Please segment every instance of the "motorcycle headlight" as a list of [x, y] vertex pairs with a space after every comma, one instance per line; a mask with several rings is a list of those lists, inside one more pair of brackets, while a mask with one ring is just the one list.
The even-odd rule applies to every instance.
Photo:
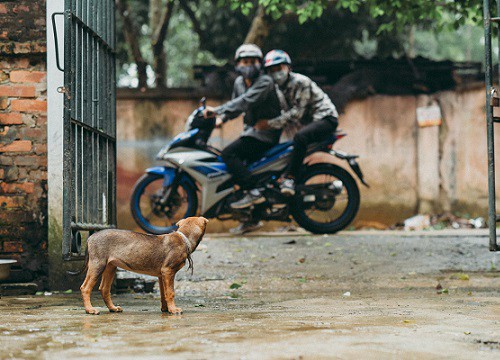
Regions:
[[169, 142], [169, 143], [162, 147], [158, 153], [157, 152], [156, 159], [159, 160], [163, 160], [164, 156], [167, 154], [170, 149], [172, 142]]

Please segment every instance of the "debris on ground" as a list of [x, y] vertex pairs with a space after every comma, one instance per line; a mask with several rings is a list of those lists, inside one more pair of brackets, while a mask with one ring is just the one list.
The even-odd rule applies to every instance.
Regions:
[[483, 217], [471, 218], [467, 216], [461, 216], [453, 214], [449, 212], [431, 215], [425, 214], [420, 214], [409, 218], [400, 223], [398, 223], [390, 227], [391, 230], [403, 230], [407, 231], [430, 230], [455, 229], [478, 229], [487, 227], [486, 221]]
[[409, 231], [413, 230], [415, 231], [424, 229], [430, 227], [431, 223], [430, 222], [430, 216], [428, 215], [416, 215], [404, 221], [404, 229], [405, 231]]

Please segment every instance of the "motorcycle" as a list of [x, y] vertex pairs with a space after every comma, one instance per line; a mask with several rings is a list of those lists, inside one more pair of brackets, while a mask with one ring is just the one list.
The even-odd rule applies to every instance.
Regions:
[[[244, 222], [263, 220], [291, 221], [291, 217], [303, 228], [313, 233], [334, 233], [347, 227], [357, 214], [360, 202], [360, 195], [358, 185], [350, 173], [340, 166], [328, 163], [319, 163], [303, 166], [296, 180], [295, 196], [281, 195], [278, 179], [288, 165], [293, 147], [292, 141], [280, 143], [265, 153], [261, 159], [247, 166], [256, 180], [256, 185], [265, 196], [266, 202], [243, 209], [231, 209], [230, 204], [242, 198], [244, 194], [242, 190], [235, 190], [234, 183], [221, 157], [219, 150], [207, 144], [209, 138], [215, 127], [216, 117], [204, 119], [205, 102], [203, 98], [201, 104], [188, 118], [186, 124], [186, 131], [178, 135], [160, 150], [155, 159], [165, 161], [167, 165], [148, 168], [134, 186], [131, 201], [131, 211], [134, 219], [144, 231], [154, 234], [170, 233], [176, 229], [175, 223], [183, 218], [200, 214], [205, 217], [226, 220], [232, 219]], [[308, 148], [308, 155], [317, 152], [326, 152], [347, 162], [362, 184], [367, 185], [357, 161], [357, 156], [333, 149], [333, 143], [347, 135], [339, 131], [324, 141], [313, 144]]]

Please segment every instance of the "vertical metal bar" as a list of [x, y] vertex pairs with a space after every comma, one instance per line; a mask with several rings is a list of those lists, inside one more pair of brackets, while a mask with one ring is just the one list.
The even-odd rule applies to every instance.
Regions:
[[110, 101], [111, 105], [111, 114], [110, 119], [112, 123], [110, 132], [115, 140], [113, 143], [112, 156], [113, 162], [111, 166], [112, 172], [112, 182], [111, 186], [112, 204], [111, 208], [112, 212], [110, 220], [112, 224], [117, 225], [116, 194], [116, 155], [117, 157], [116, 148], [116, 84], [115, 61], [115, 54], [114, 49], [116, 48], [115, 39], [116, 24], [115, 19], [115, 2], [110, 0], [111, 14], [111, 33], [110, 42], [113, 52], [109, 52], [111, 69], [108, 76], [110, 81], [111, 95]]
[[492, 56], [491, 35], [491, 25], [490, 0], [483, 0], [483, 10], [485, 41], [485, 71], [486, 93], [486, 109], [487, 131], [488, 163], [488, 186], [489, 196], [488, 200], [489, 204], [489, 212], [488, 216], [489, 222], [489, 247], [490, 251], [497, 251], [496, 236], [496, 204], [495, 181], [494, 139], [493, 108], [491, 102], [493, 86]]
[[69, 243], [67, 240], [71, 238], [71, 217], [72, 211], [71, 207], [72, 201], [71, 196], [72, 183], [71, 158], [71, 130], [69, 126], [69, 119], [71, 115], [71, 102], [69, 92], [72, 88], [71, 71], [71, 45], [72, 35], [71, 0], [65, 0], [65, 14], [64, 59], [64, 85], [67, 92], [64, 95], [64, 108], [63, 131], [63, 210], [63, 230], [62, 255], [65, 259], [70, 252]]

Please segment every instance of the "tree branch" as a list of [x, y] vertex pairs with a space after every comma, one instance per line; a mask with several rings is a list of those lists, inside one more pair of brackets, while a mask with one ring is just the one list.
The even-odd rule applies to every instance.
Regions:
[[124, 36], [127, 43], [128, 44], [129, 54], [133, 59], [137, 66], [138, 77], [139, 83], [139, 88], [144, 89], [147, 85], [147, 74], [146, 70], [147, 66], [147, 63], [144, 59], [140, 50], [139, 43], [139, 30], [135, 27], [130, 15], [131, 14], [126, 0], [116, 0], [116, 6], [123, 20], [124, 26], [123, 25]]
[[166, 56], [164, 47], [164, 43], [167, 36], [169, 24], [171, 19], [174, 7], [175, 4], [173, 0], [168, 0], [166, 9], [162, 16], [159, 26], [155, 29], [153, 34], [151, 43], [153, 52], [154, 61], [153, 65], [156, 77], [156, 87], [166, 87], [166, 72], [167, 68], [166, 61]]
[[206, 39], [206, 35], [204, 31], [202, 30], [200, 22], [196, 17], [196, 15], [189, 5], [186, 0], [179, 0], [179, 3], [184, 12], [187, 14], [191, 21], [194, 29], [195, 31], [198, 35], [200, 39], [200, 42], [204, 42]]
[[269, 34], [270, 29], [271, 25], [268, 17], [265, 12], [264, 6], [259, 6], [255, 15], [252, 21], [251, 26], [247, 34], [244, 43], [253, 43], [260, 47], [262, 47], [265, 40]]

